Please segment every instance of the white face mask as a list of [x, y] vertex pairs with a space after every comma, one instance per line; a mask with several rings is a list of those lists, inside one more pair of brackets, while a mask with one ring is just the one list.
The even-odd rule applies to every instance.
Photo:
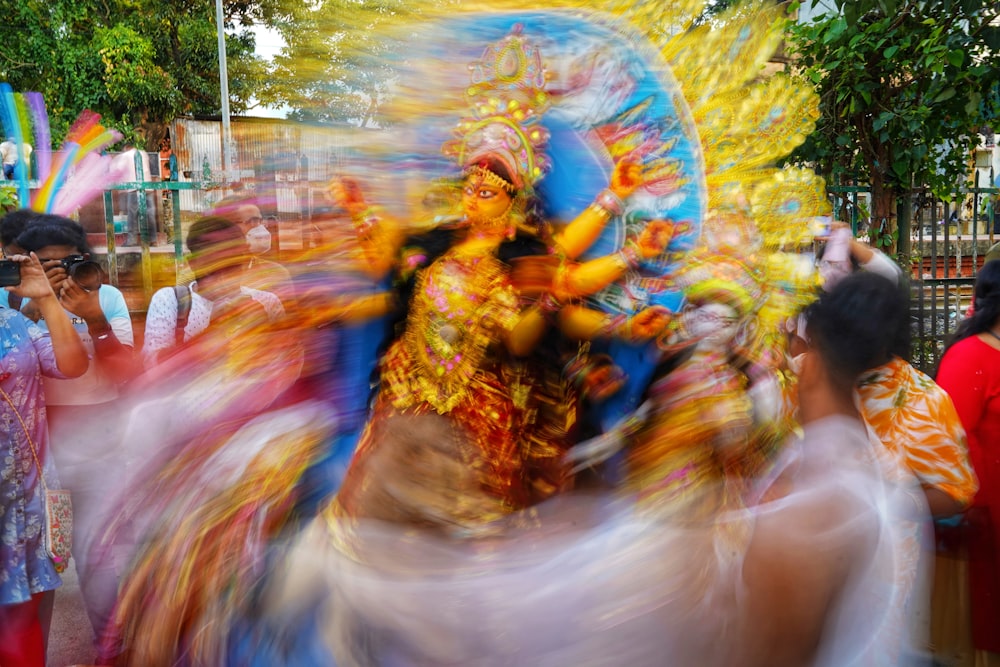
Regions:
[[270, 250], [271, 246], [271, 234], [263, 224], [259, 224], [247, 232], [246, 237], [250, 252], [256, 255], [264, 254]]

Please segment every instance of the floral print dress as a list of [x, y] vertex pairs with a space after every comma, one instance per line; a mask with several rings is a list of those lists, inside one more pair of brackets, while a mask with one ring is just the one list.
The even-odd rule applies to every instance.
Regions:
[[950, 396], [929, 377], [896, 356], [889, 362], [863, 374], [857, 388], [863, 418], [881, 442], [892, 452], [901, 457], [907, 467], [923, 485], [940, 489], [960, 503], [970, 504], [977, 491], [978, 483], [970, 461], [965, 429]]
[[63, 377], [57, 369], [51, 341], [48, 335], [17, 311], [0, 307], [0, 386], [16, 407], [0, 395], [0, 605], [21, 603], [29, 600], [31, 595], [60, 587], [61, 581], [47, 553], [44, 543], [44, 496], [38, 470], [25, 430], [36, 450], [39, 460], [45, 468], [45, 483], [56, 489], [59, 483], [48, 457], [48, 438], [41, 375]]

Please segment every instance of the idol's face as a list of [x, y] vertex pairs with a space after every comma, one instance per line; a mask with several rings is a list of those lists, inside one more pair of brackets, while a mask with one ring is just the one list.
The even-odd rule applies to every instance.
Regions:
[[466, 178], [463, 184], [462, 201], [463, 211], [466, 217], [474, 227], [478, 224], [499, 222], [511, 208], [512, 202], [511, 195], [503, 188], [495, 184], [487, 182], [480, 173], [471, 173]]
[[695, 307], [686, 314], [686, 327], [692, 337], [698, 340], [704, 348], [723, 350], [735, 337], [740, 323], [739, 316], [736, 310], [730, 306], [719, 303], [708, 303]]

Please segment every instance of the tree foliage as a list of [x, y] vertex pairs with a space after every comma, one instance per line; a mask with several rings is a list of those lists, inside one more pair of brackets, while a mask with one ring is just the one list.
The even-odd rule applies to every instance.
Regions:
[[[5, 46], [0, 55], [0, 79], [9, 82], [16, 91], [40, 91], [46, 100], [55, 143], [59, 141], [79, 112], [87, 107], [103, 115], [106, 122], [124, 132], [128, 141], [150, 149], [157, 148], [167, 123], [179, 114], [220, 114], [221, 108], [215, 3], [202, 0], [22, 0], [11, 4], [0, 29]], [[248, 109], [252, 94], [266, 74], [266, 64], [254, 55], [254, 38], [248, 27], [259, 21], [275, 21], [280, 14], [278, 0], [227, 0], [224, 4], [231, 109], [237, 113]]]
[[[739, 21], [758, 12], [762, 0], [706, 0], [701, 12], [694, 20], [694, 25], [713, 24], [729, 20]], [[771, 2], [774, 0], [765, 0]]]
[[882, 225], [882, 245], [893, 246], [897, 237], [896, 204], [914, 186], [929, 186], [939, 195], [948, 196], [967, 175], [978, 128], [990, 123], [1000, 110], [1000, 98], [997, 93], [1000, 76], [1000, 52], [991, 46], [999, 4], [982, 0], [836, 0], [837, 9], [804, 24], [792, 23], [789, 28], [793, 66], [815, 84], [821, 96], [821, 118], [816, 131], [793, 157], [815, 163], [827, 177], [840, 172], [867, 180], [872, 188], [874, 220]]
[[258, 96], [263, 102], [274, 105], [285, 104], [293, 110], [288, 117], [301, 120], [324, 122], [349, 122], [363, 127], [380, 123], [379, 110], [388, 96], [395, 72], [390, 55], [398, 44], [389, 38], [384, 28], [418, 18], [419, 10], [406, 0], [319, 0], [313, 3], [301, 3], [290, 0], [282, 20], [275, 24], [288, 46], [275, 59], [272, 75]]

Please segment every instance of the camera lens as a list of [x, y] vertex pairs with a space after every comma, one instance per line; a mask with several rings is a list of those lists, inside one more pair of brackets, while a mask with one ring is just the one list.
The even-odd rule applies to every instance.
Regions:
[[82, 260], [72, 264], [68, 268], [68, 272], [75, 282], [82, 287], [89, 290], [97, 289], [103, 281], [103, 271], [101, 267], [97, 262], [86, 260]]

